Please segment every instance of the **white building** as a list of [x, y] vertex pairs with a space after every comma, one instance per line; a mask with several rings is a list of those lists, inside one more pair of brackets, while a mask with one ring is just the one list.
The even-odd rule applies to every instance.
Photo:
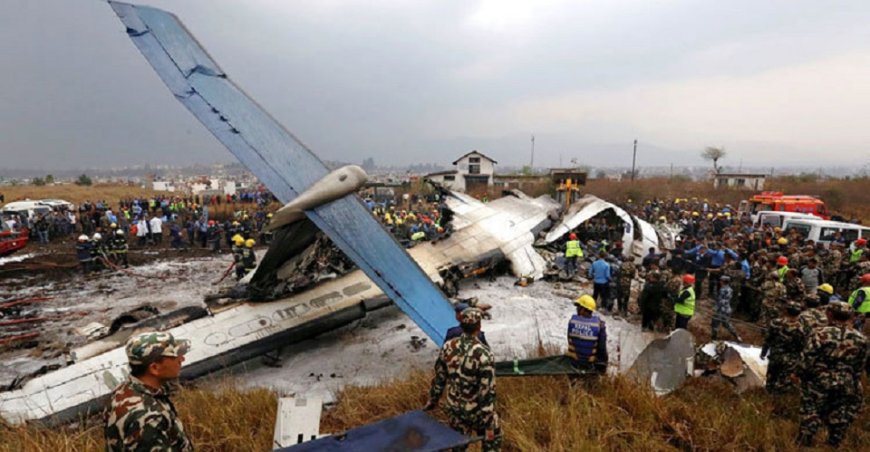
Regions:
[[767, 176], [766, 174], [747, 174], [721, 173], [714, 175], [714, 188], [732, 188], [759, 191], [764, 190], [764, 183]]
[[444, 171], [428, 174], [424, 178], [440, 184], [449, 189], [464, 192], [471, 192], [490, 187], [493, 185], [494, 170], [496, 161], [473, 149], [453, 162], [455, 170]]
[[171, 182], [167, 181], [152, 181], [152, 189], [155, 191], [163, 191], [174, 192], [175, 188]]

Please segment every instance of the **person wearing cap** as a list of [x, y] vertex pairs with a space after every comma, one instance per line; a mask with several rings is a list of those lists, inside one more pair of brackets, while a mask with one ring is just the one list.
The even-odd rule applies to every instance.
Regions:
[[674, 329], [687, 329], [690, 321], [694, 314], [696, 297], [695, 294], [696, 281], [694, 276], [690, 274], [685, 274], [682, 278], [682, 289], [674, 301], [675, 323]]
[[116, 388], [111, 395], [105, 416], [106, 451], [138, 451], [143, 450], [192, 451], [193, 447], [169, 397], [167, 384], [179, 377], [184, 357], [190, 346], [188, 341], [175, 339], [171, 334], [163, 332], [148, 332], [132, 336], [127, 342], [126, 352], [130, 368], [130, 378]]
[[731, 304], [733, 296], [733, 290], [731, 286], [731, 276], [726, 274], [721, 277], [723, 285], [719, 292], [715, 302], [714, 311], [711, 321], [711, 334], [712, 340], [717, 340], [719, 327], [720, 325], [724, 327], [735, 337], [738, 342], [742, 342], [742, 339], [737, 332], [731, 321], [732, 308]]
[[608, 355], [606, 346], [607, 338], [605, 321], [601, 319], [596, 311], [596, 303], [594, 298], [585, 293], [574, 301], [577, 311], [569, 321], [567, 334], [568, 344], [567, 356], [571, 359], [573, 365], [580, 370], [593, 370], [601, 375], [606, 372], [608, 363]]
[[818, 288], [816, 296], [806, 296], [805, 301], [806, 309], [798, 315], [798, 320], [805, 338], [809, 338], [813, 332], [817, 329], [828, 325], [828, 320], [826, 312], [833, 289], [829, 284], [823, 284]]
[[442, 397], [446, 392], [445, 402], [443, 407], [448, 419], [448, 425], [466, 436], [483, 438], [481, 446], [482, 451], [496, 451], [500, 449], [502, 438], [498, 415], [495, 410], [496, 399], [495, 378], [495, 359], [490, 349], [478, 339], [483, 315], [482, 311], [476, 308], [465, 308], [460, 315], [461, 328], [463, 332], [461, 336], [445, 342], [435, 363], [435, 373], [429, 390], [429, 400], [424, 410], [428, 411], [435, 408]]
[[866, 250], [867, 244], [867, 240], [863, 238], [860, 238], [854, 241], [850, 251], [849, 262], [851, 264], [855, 264], [859, 262], [862, 256]]
[[811, 446], [816, 433], [825, 424], [828, 430], [827, 444], [837, 448], [844, 438], [849, 426], [857, 417], [860, 412], [863, 401], [863, 392], [861, 377], [867, 366], [868, 342], [864, 335], [854, 328], [851, 321], [854, 311], [847, 303], [833, 302], [829, 306], [830, 325], [817, 330], [811, 335], [801, 356], [798, 372], [801, 382], [800, 431], [798, 441], [801, 446]]
[[786, 288], [779, 280], [779, 273], [775, 271], [768, 272], [768, 278], [762, 284], [760, 289], [763, 297], [762, 301], [760, 321], [762, 326], [766, 326], [771, 320], [779, 316], [779, 312], [780, 300], [784, 299], [786, 294]]
[[78, 241], [76, 245], [76, 255], [81, 267], [82, 271], [86, 274], [92, 271], [93, 263], [93, 245], [89, 240], [87, 235], [82, 234], [78, 237]]
[[790, 300], [785, 303], [786, 315], [772, 320], [767, 328], [761, 353], [761, 359], [769, 357], [769, 361], [766, 382], [766, 388], [769, 393], [782, 393], [794, 387], [794, 383], [791, 376], [796, 372], [800, 359], [800, 354], [806, 342], [798, 317], [801, 312], [801, 303], [794, 300]]
[[573, 277], [576, 273], [578, 266], [578, 260], [584, 256], [583, 252], [576, 234], [573, 232], [569, 234], [569, 239], [566, 243], [565, 255], [566, 265], [566, 272], [569, 277]]
[[863, 328], [863, 324], [865, 317], [870, 316], [870, 273], [866, 273], [860, 277], [860, 287], [851, 294], [848, 299], [848, 303], [855, 311], [858, 315], [856, 319], [856, 325], [859, 329]]
[[[459, 323], [459, 324], [453, 327], [449, 328], [445, 336], [445, 342], [451, 339], [457, 338], [461, 336], [463, 331], [461, 324], [461, 313], [466, 309], [472, 307], [467, 303], [462, 302], [454, 304], [454, 308], [456, 319]], [[489, 346], [485, 336], [485, 333], [481, 330], [478, 334], [478, 338], [483, 344]]]

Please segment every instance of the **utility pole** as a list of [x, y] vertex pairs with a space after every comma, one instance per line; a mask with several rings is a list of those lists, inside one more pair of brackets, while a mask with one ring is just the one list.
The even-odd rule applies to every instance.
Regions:
[[634, 142], [633, 154], [632, 165], [631, 180], [633, 181], [635, 180], [635, 176], [636, 170], [635, 171], [636, 165], [636, 159], [637, 143], [637, 139], [635, 139]]
[[531, 155], [530, 170], [534, 171], [533, 170], [534, 166], [534, 156], [535, 138], [533, 134], [531, 136]]

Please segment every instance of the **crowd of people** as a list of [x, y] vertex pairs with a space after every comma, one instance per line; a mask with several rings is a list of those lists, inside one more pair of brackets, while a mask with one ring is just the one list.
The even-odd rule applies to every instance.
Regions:
[[419, 242], [436, 240], [449, 234], [451, 230], [452, 212], [441, 202], [438, 195], [431, 195], [427, 197], [413, 196], [399, 198], [398, 203], [391, 199], [379, 203], [370, 198], [366, 198], [365, 203], [371, 212], [395, 237], [403, 246], [410, 247]]
[[605, 215], [583, 224], [568, 237], [564, 254], [569, 272], [575, 271], [587, 255], [592, 262], [587, 275], [593, 282], [593, 297], [606, 310], [613, 310], [615, 302], [620, 313], [626, 316], [631, 296], [632, 281], [639, 277], [643, 284], [637, 299], [642, 328], [666, 332], [678, 328], [688, 329], [704, 299], [709, 301], [711, 338], [717, 339], [722, 327], [738, 341], [743, 341], [732, 321], [732, 312], [741, 316], [746, 327], [763, 333], [763, 355], [770, 360], [766, 385], [772, 394], [797, 389], [801, 394], [801, 444], [810, 445], [821, 426], [828, 426], [828, 443], [837, 446], [862, 406], [860, 375], [867, 370], [868, 343], [862, 331], [870, 313], [870, 254], [865, 237], [848, 238], [837, 232], [829, 243], [816, 243], [795, 229], [784, 230], [770, 225], [755, 226], [748, 214], [739, 214], [728, 205], [720, 205], [697, 199], [678, 199], [670, 201], [651, 200], [642, 204], [626, 203], [622, 208], [651, 223], [672, 226], [678, 231], [675, 248], [659, 253], [652, 247], [639, 265], [623, 257], [622, 225]]

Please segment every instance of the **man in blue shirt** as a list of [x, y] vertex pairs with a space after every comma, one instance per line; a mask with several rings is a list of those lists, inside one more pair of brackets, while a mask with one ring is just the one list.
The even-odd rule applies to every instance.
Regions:
[[610, 264], [606, 261], [607, 251], [600, 251], [597, 259], [593, 263], [588, 272], [590, 278], [593, 279], [593, 298], [598, 301], [609, 311], [613, 307], [609, 304], [611, 301], [609, 295], [609, 284], [612, 278]]

